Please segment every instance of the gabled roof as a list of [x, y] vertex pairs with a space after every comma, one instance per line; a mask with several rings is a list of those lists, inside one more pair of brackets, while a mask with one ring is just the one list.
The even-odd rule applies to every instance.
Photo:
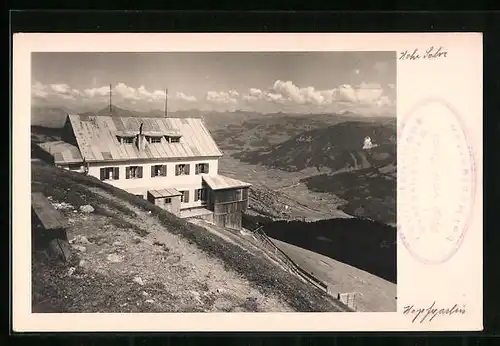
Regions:
[[39, 147], [53, 156], [55, 164], [71, 164], [82, 163], [83, 159], [78, 148], [72, 144], [62, 141], [51, 141], [38, 144]]
[[[68, 117], [81, 153], [87, 162], [98, 161], [119, 161], [139, 159], [158, 159], [223, 156], [201, 119], [189, 118], [174, 118], [130, 117], [75, 115], [69, 115]], [[120, 144], [117, 137], [123, 135], [138, 134], [141, 123], [143, 124], [143, 134], [170, 136], [181, 135], [180, 143], [168, 143], [165, 139], [159, 143], [146, 143], [145, 149], [140, 152], [135, 144]]]
[[250, 187], [251, 184], [238, 180], [234, 179], [221, 175], [210, 176], [206, 175], [208, 176], [203, 176], [203, 180], [207, 183], [212, 190], [218, 190], [236, 188]]

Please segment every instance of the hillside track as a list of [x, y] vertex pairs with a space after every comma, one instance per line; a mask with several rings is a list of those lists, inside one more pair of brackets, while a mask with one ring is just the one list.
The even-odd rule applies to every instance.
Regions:
[[[180, 219], [147, 201], [88, 176], [63, 170], [38, 162], [32, 162], [32, 190], [42, 192], [57, 202], [64, 202], [73, 206], [76, 211], [68, 210], [62, 211], [70, 221], [68, 237], [72, 239], [86, 238], [89, 242], [80, 245], [85, 251], [75, 249], [73, 259], [68, 264], [50, 264], [39, 254], [34, 254], [33, 271], [33, 310], [39, 312], [129, 312], [248, 311], [252, 312], [269, 311], [344, 311], [341, 303], [283, 270], [277, 270], [276, 264], [264, 256], [260, 256], [201, 227]], [[91, 204], [96, 209], [91, 215], [78, 212], [79, 206]], [[69, 269], [74, 268], [72, 274], [68, 274]]]

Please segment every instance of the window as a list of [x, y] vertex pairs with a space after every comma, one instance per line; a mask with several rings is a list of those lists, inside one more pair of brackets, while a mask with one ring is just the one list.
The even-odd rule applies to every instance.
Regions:
[[196, 164], [195, 169], [195, 174], [200, 174], [209, 173], [209, 164], [207, 163], [199, 163], [201, 164]]
[[140, 166], [128, 166], [130, 167], [126, 167], [126, 179], [133, 179], [142, 178], [142, 167]]
[[176, 176], [183, 175], [189, 175], [189, 164], [180, 164], [176, 165]]
[[146, 138], [149, 143], [161, 143], [161, 137], [159, 136], [147, 136]]
[[119, 178], [119, 168], [117, 167], [106, 167], [100, 169], [100, 179], [104, 181], [105, 180], [118, 180]]
[[151, 177], [155, 177], [166, 176], [167, 174], [167, 166], [165, 165], [155, 165], [151, 166]]
[[178, 191], [182, 194], [181, 197], [181, 203], [188, 203], [189, 201], [189, 191]]
[[171, 198], [169, 197], [164, 199], [166, 200], [164, 201], [166, 205], [167, 204], [171, 204]]
[[200, 201], [205, 202], [206, 200], [206, 194], [207, 190], [204, 188], [200, 188], [202, 189], [196, 189], [195, 192], [195, 196], [194, 201]]
[[165, 136], [166, 139], [168, 143], [179, 143], [180, 141], [181, 136]]
[[236, 201], [240, 201], [243, 200], [243, 189], [237, 189], [236, 192]]
[[134, 142], [134, 137], [132, 136], [117, 136], [118, 141], [122, 144], [133, 144]]

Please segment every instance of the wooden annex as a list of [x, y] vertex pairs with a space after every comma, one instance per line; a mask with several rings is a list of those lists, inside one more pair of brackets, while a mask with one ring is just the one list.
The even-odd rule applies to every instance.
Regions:
[[207, 209], [213, 211], [213, 222], [222, 227], [237, 229], [241, 229], [242, 225], [242, 212], [248, 208], [249, 192], [250, 184], [226, 177], [218, 176], [216, 177], [204, 177], [203, 181], [208, 191], [207, 202]]

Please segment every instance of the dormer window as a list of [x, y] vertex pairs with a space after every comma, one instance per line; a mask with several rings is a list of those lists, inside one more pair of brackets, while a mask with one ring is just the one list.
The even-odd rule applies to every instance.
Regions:
[[117, 139], [120, 144], [133, 144], [134, 142], [135, 136], [131, 136], [117, 135]]
[[165, 136], [165, 137], [168, 143], [179, 143], [180, 141], [181, 136], [177, 135], [169, 135]]
[[152, 143], [161, 143], [161, 138], [163, 137], [159, 136], [146, 136], [147, 141], [151, 144]]

